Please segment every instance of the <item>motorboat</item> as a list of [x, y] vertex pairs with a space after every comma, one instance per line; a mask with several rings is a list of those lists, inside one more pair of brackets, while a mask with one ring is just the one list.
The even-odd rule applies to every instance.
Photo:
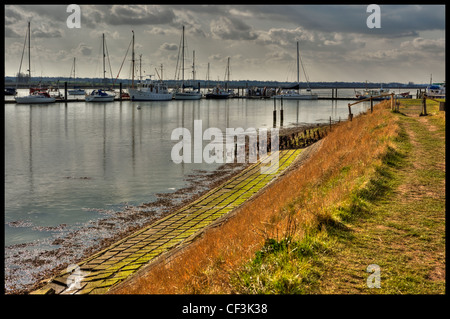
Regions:
[[445, 83], [434, 83], [429, 86], [428, 86], [426, 90], [426, 94], [428, 97], [437, 98], [445, 98]]
[[234, 94], [235, 93], [229, 90], [226, 90], [218, 86], [212, 90], [207, 92], [205, 95], [206, 99], [227, 99], [233, 96]]
[[[381, 86], [379, 89], [365, 89], [362, 91], [355, 91], [355, 97], [358, 99], [364, 99], [372, 97], [377, 97], [373, 99], [375, 100], [380, 100], [389, 99], [391, 95], [387, 95], [390, 93], [390, 89], [386, 89]], [[385, 96], [380, 96], [383, 95]]]
[[147, 79], [137, 85], [137, 88], [128, 88], [131, 101], [163, 101], [172, 100], [173, 96], [172, 92], [169, 91], [167, 86], [164, 82], [160, 81], [152, 81], [150, 76], [150, 79]]
[[89, 94], [85, 95], [85, 101], [88, 102], [109, 102], [114, 101], [115, 97], [115, 94], [113, 94], [109, 93], [102, 89], [96, 89], [98, 90], [94, 90]]

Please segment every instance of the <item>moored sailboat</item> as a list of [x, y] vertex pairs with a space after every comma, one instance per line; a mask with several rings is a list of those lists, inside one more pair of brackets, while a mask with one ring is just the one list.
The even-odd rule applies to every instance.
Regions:
[[[36, 90], [30, 89], [30, 94], [27, 96], [15, 96], [16, 103], [23, 104], [49, 103], [53, 103], [57, 100], [53, 97], [51, 97], [46, 89]], [[26, 37], [28, 37], [28, 75], [31, 82], [31, 33], [30, 22], [28, 22], [28, 31]], [[21, 70], [21, 64], [19, 70], [19, 75]]]
[[[181, 69], [182, 77], [182, 81], [181, 86], [174, 94], [174, 99], [179, 100], [197, 100], [202, 98], [202, 94], [201, 94], [199, 86], [197, 91], [191, 89], [185, 90], [184, 75], [184, 70], [185, 48], [185, 37], [184, 30], [185, 32], [185, 28], [183, 25], [182, 32], [182, 42], [181, 40], [182, 45], [181, 49], [182, 63]], [[195, 52], [194, 50], [193, 57], [193, 81], [195, 81]]]
[[[110, 102], [114, 101], [115, 97], [115, 94], [109, 93], [105, 91], [107, 90], [101, 89], [96, 89], [98, 90], [93, 90], [90, 94], [86, 94], [85, 97], [85, 101], [88, 102]], [[102, 38], [103, 44], [102, 42], [103, 52], [102, 56], [103, 58], [103, 83], [106, 83], [106, 79], [105, 60], [105, 36], [103, 33]]]
[[307, 90], [308, 94], [302, 94], [300, 90], [300, 81], [299, 76], [300, 72], [299, 67], [300, 69], [299, 56], [299, 44], [297, 40], [297, 84], [295, 89], [293, 88], [286, 90], [279, 90], [279, 93], [271, 97], [276, 99], [297, 100], [313, 100], [318, 99], [318, 95], [313, 93], [312, 93], [310, 89]]
[[221, 87], [222, 86], [217, 85], [217, 87], [212, 90], [209, 90], [204, 96], [208, 99], [227, 99], [234, 96], [234, 91], [229, 89], [228, 88], [228, 84], [230, 76], [230, 58], [229, 56], [227, 62], [226, 75], [225, 88]]
[[[85, 95], [85, 90], [80, 88], [74, 87], [73, 89], [69, 89], [68, 92], [69, 95]], [[72, 69], [73, 69], [73, 73], [74, 79], [75, 81], [76, 75], [75, 71], [76, 65], [76, 58], [74, 57]], [[72, 71], [70, 75], [71, 77], [72, 75]]]

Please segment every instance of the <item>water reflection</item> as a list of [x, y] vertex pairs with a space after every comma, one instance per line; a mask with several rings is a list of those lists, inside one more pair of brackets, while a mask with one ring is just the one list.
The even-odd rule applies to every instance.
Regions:
[[[40, 223], [61, 224], [87, 220], [73, 216], [83, 216], [82, 207], [105, 207], [105, 203], [116, 203], [127, 202], [138, 203], [146, 201], [154, 194], [171, 188], [185, 185], [184, 177], [197, 169], [212, 170], [214, 166], [203, 164], [174, 164], [170, 159], [171, 148], [177, 142], [170, 139], [172, 130], [178, 127], [185, 127], [193, 132], [194, 120], [202, 120], [203, 131], [210, 127], [216, 127], [224, 132], [229, 127], [257, 128], [264, 127], [273, 120], [274, 100], [255, 100], [232, 99], [223, 101], [209, 100], [156, 102], [138, 102], [142, 109], [137, 109], [137, 103], [126, 101], [111, 103], [71, 103], [43, 106], [5, 105], [5, 176], [8, 183], [5, 188], [5, 216], [7, 221], [27, 219], [31, 206]], [[339, 117], [346, 118], [347, 112], [346, 101], [283, 101], [283, 124], [280, 117], [280, 105], [276, 105], [277, 113], [276, 126], [286, 126], [308, 123], [328, 122], [330, 117], [337, 121]], [[69, 220], [54, 207], [63, 208], [72, 212]], [[21, 146], [28, 139], [26, 154]], [[45, 220], [44, 215], [51, 215], [51, 220]], [[27, 123], [26, 129], [21, 123]], [[7, 237], [6, 243], [11, 243]]]

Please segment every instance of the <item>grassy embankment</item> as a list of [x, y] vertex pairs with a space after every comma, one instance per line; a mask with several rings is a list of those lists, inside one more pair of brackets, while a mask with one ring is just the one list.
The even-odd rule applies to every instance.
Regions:
[[[244, 205], [236, 216], [220, 227], [209, 231], [167, 266], [158, 266], [116, 293], [243, 293], [289, 294], [294, 293], [315, 294], [340, 293], [428, 294], [445, 293], [445, 118], [435, 102], [428, 102], [428, 117], [420, 117], [420, 100], [404, 100], [400, 107], [400, 113], [391, 112], [387, 103], [377, 104], [373, 113], [360, 116], [349, 122], [339, 123], [322, 142], [321, 146], [308, 161], [274, 184], [254, 200]], [[366, 281], [369, 275], [366, 270], [371, 263], [380, 266], [381, 288], [368, 289]]]

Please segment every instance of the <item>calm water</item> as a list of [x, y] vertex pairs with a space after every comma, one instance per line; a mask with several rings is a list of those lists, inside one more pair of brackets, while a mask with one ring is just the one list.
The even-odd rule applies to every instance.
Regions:
[[[189, 176], [201, 176], [218, 168], [220, 164], [174, 164], [171, 159], [171, 150], [176, 141], [171, 141], [172, 130], [179, 127], [187, 127], [193, 133], [193, 121], [201, 118], [204, 130], [209, 127], [217, 127], [224, 132], [227, 127], [257, 128], [272, 127], [273, 100], [249, 100], [245, 99], [213, 100], [195, 101], [87, 103], [83, 102], [42, 105], [27, 105], [5, 104], [5, 275], [8, 288], [12, 284], [26, 285], [34, 281], [33, 275], [78, 257], [81, 252], [124, 227], [123, 212], [126, 208], [158, 200], [157, 194], [170, 193], [191, 185], [193, 181]], [[348, 113], [347, 101], [284, 101], [284, 126], [291, 126], [300, 123], [317, 123], [346, 118]], [[52, 255], [47, 252], [70, 246], [71, 251]], [[155, 211], [139, 211], [141, 223]], [[353, 114], [357, 114], [367, 108], [368, 104], [352, 107]], [[116, 217], [114, 225], [103, 221]], [[39, 263], [32, 261], [39, 257]]]

